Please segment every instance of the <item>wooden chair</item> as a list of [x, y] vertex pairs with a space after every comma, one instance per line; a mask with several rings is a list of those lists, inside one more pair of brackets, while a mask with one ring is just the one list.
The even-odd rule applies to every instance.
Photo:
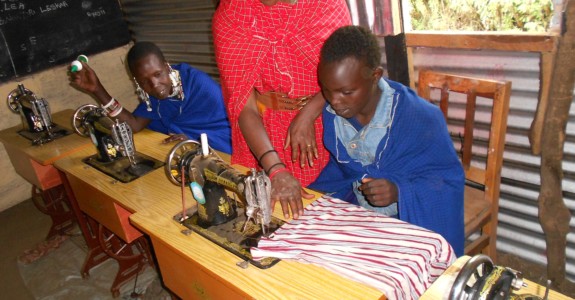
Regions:
[[[496, 81], [439, 73], [423, 69], [419, 72], [418, 95], [434, 103], [438, 103], [448, 123], [449, 129], [455, 144], [458, 148], [466, 179], [464, 207], [466, 244], [465, 249], [465, 255], [474, 255], [478, 253], [484, 253], [496, 261], [496, 238], [498, 219], [500, 182], [510, 97], [511, 83], [507, 81]], [[434, 89], [439, 95], [439, 99], [434, 101], [431, 93]]]

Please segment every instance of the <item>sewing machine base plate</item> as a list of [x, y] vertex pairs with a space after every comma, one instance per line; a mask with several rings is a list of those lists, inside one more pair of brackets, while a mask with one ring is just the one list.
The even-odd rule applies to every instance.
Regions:
[[39, 145], [47, 143], [61, 137], [68, 136], [71, 132], [66, 129], [59, 126], [60, 125], [53, 124], [50, 129], [51, 135], [50, 137], [46, 132], [32, 132], [28, 130], [24, 129], [18, 131], [18, 134], [27, 139], [31, 141], [33, 145]]
[[[197, 212], [186, 212], [187, 218], [182, 223], [181, 219], [182, 213], [175, 215], [174, 219], [186, 227], [197, 233], [244, 260], [257, 267], [263, 269], [267, 269], [280, 261], [280, 259], [271, 257], [265, 258], [259, 261], [253, 260], [249, 248], [257, 246], [259, 241], [263, 235], [261, 225], [256, 224], [250, 219], [243, 234], [242, 232], [246, 219], [245, 211], [243, 207], [237, 207], [237, 217], [229, 222], [222, 224], [205, 227], [198, 224], [198, 216]], [[268, 235], [272, 233], [286, 222], [273, 217], [266, 234]]]
[[98, 155], [95, 154], [82, 160], [85, 163], [121, 182], [127, 183], [139, 178], [152, 171], [163, 166], [165, 163], [140, 153], [136, 153], [135, 158], [136, 165], [132, 166], [129, 161], [128, 157], [122, 157], [112, 162], [102, 162], [98, 160]]

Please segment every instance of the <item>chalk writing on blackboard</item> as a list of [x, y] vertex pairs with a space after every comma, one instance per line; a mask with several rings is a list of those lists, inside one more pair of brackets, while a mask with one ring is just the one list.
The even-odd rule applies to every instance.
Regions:
[[0, 0], [0, 82], [5, 82], [14, 78], [24, 76], [59, 65], [71, 63], [80, 53], [90, 55], [127, 44], [131, 40], [128, 28], [117, 0]]

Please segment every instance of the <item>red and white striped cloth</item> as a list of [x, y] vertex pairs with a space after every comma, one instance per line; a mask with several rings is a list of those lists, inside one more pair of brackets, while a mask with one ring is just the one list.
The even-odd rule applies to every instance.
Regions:
[[456, 259], [453, 249], [443, 237], [436, 233], [394, 218], [384, 216], [358, 206], [350, 204], [341, 200], [324, 196], [307, 207], [303, 216], [298, 219], [285, 224], [269, 237], [261, 239], [257, 248], [252, 248], [251, 252], [253, 259], [258, 260], [267, 257], [273, 257], [318, 265], [349, 279], [371, 286], [383, 292], [388, 299], [417, 299]]

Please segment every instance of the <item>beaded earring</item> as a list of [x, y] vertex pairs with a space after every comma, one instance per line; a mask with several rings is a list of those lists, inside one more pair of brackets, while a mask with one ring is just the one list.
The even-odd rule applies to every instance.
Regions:
[[136, 93], [140, 101], [144, 101], [145, 102], [147, 107], [147, 111], [151, 112], [152, 110], [151, 103], [149, 97], [149, 96], [139, 85], [135, 77], [133, 79], [135, 83], [136, 87]]
[[170, 97], [175, 97], [179, 99], [179, 100], [183, 100], [184, 98], [184, 93], [182, 85], [182, 83], [179, 71], [172, 69], [172, 68], [168, 62], [167, 64], [169, 71], [169, 75], [172, 85], [173, 91]]

